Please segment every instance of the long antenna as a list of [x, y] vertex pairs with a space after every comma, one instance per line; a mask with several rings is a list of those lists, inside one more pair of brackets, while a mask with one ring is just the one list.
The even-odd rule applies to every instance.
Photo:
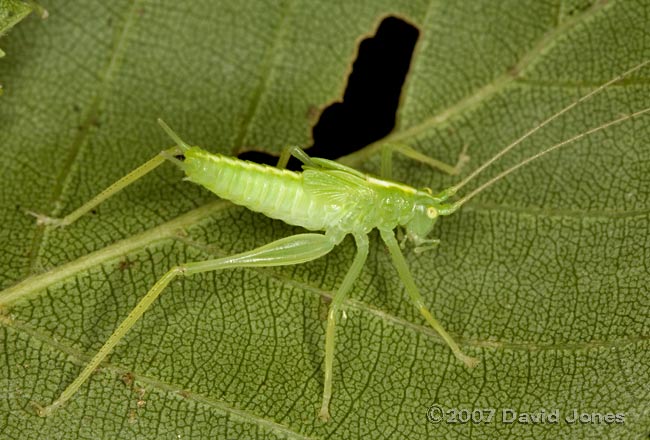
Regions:
[[453, 194], [456, 192], [490, 165], [530, 136], [554, 120], [570, 110], [574, 107], [599, 93], [610, 85], [619, 81], [630, 74], [640, 69], [650, 62], [650, 58], [624, 72], [594, 89], [549, 117], [514, 141], [476, 169], [457, 184], [451, 187], [450, 190]]
[[590, 129], [558, 143], [528, 158], [498, 174], [453, 204], [456, 209], [490, 186], [521, 167], [555, 150], [589, 135], [597, 132], [609, 127], [637, 117], [643, 114], [650, 112], [650, 107], [644, 109], [630, 114], [624, 115], [601, 125]]

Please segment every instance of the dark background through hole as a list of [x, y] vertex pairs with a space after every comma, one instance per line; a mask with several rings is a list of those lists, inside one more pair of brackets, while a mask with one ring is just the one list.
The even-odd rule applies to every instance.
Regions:
[[[415, 27], [396, 17], [387, 17], [380, 25], [375, 36], [362, 41], [342, 100], [325, 108], [313, 130], [314, 145], [308, 147], [307, 153], [311, 156], [335, 159], [358, 150], [369, 144], [382, 138], [392, 131], [395, 125], [395, 119], [401, 91], [410, 63], [412, 53], [420, 32]], [[278, 157], [266, 153], [250, 151], [239, 154], [239, 158], [272, 165], [277, 163]], [[292, 157], [288, 169], [300, 170], [300, 163]]]

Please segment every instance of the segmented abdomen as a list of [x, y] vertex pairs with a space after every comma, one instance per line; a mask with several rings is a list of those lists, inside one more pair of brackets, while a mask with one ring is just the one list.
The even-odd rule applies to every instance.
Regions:
[[184, 153], [186, 158], [183, 167], [189, 180], [203, 186], [220, 197], [226, 199], [272, 218], [279, 219], [289, 224], [300, 226], [310, 230], [325, 230], [336, 223], [341, 214], [340, 207], [333, 205], [324, 205], [306, 193], [302, 174], [265, 165], [258, 164], [221, 155], [208, 153], [196, 147], [192, 148]]

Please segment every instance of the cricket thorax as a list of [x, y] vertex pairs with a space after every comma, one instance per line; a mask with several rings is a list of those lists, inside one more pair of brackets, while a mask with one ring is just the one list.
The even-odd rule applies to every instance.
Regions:
[[381, 221], [375, 226], [381, 229], [393, 229], [398, 226], [404, 226], [412, 237], [418, 236], [424, 238], [432, 229], [438, 214], [437, 206], [439, 202], [427, 191], [422, 191], [406, 185], [376, 178], [369, 176], [368, 181], [372, 185], [378, 196], [377, 210]]

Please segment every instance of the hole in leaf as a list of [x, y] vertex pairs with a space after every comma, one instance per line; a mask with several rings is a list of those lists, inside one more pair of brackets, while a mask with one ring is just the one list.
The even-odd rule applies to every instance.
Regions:
[[[417, 28], [398, 18], [390, 16], [384, 19], [373, 37], [365, 39], [360, 43], [357, 57], [350, 74], [342, 102], [333, 103], [322, 112], [318, 121], [312, 129], [314, 144], [307, 149], [310, 156], [334, 159], [358, 150], [390, 133], [394, 127], [402, 87], [408, 71], [414, 47], [419, 35]], [[277, 157], [266, 153], [251, 151], [240, 154], [239, 158], [272, 165], [276, 165]], [[292, 157], [288, 169], [300, 170], [300, 163]]]

